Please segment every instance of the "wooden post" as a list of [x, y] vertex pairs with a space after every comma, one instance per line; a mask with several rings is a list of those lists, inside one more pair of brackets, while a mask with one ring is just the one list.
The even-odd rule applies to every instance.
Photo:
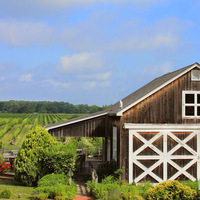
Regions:
[[97, 185], [98, 181], [98, 176], [95, 169], [93, 167], [92, 172], [92, 182], [95, 182]]
[[71, 187], [72, 183], [72, 171], [70, 167], [69, 174], [69, 184]]

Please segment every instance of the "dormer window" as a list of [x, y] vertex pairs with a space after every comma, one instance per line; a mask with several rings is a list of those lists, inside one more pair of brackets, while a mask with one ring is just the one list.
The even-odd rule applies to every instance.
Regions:
[[200, 117], [200, 91], [183, 91], [182, 98], [183, 96], [182, 100], [183, 104], [182, 102], [182, 114], [183, 118], [189, 118]]
[[191, 81], [200, 81], [200, 70], [192, 70], [191, 73]]

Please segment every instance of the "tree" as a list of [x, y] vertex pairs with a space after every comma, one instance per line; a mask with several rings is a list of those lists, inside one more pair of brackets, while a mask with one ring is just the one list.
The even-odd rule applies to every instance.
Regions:
[[52, 146], [56, 143], [54, 139], [44, 128], [40, 127], [36, 127], [36, 128], [28, 133], [23, 143], [20, 151], [19, 151], [14, 163], [15, 175], [15, 179], [29, 186], [34, 185], [36, 185], [37, 181], [46, 174], [44, 159], [44, 149]]

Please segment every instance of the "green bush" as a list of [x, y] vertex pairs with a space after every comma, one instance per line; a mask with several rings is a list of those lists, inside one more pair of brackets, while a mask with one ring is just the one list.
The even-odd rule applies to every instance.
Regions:
[[15, 179], [29, 186], [36, 185], [38, 180], [42, 177], [47, 174], [46, 167], [46, 163], [44, 163], [44, 149], [50, 147], [52, 147], [54, 143], [55, 145], [55, 141], [53, 138], [44, 128], [40, 127], [36, 127], [36, 128], [28, 133], [16, 158], [14, 164], [15, 175]]
[[181, 181], [181, 184], [188, 186], [192, 189], [197, 190], [198, 190], [198, 181], [192, 182], [194, 181], [188, 180], [186, 181]]
[[58, 183], [65, 184], [69, 182], [69, 178], [65, 175], [61, 174], [49, 174], [45, 176], [38, 181], [38, 187], [54, 186], [58, 184]]
[[102, 183], [96, 183], [89, 181], [88, 180], [87, 185], [95, 198], [105, 200], [109, 200], [114, 199], [119, 200], [123, 199], [124, 200], [142, 200], [146, 198], [148, 192], [151, 187], [150, 182], [146, 182], [140, 185], [135, 186], [137, 185], [128, 184], [125, 180], [123, 181], [119, 181], [121, 180], [116, 181], [113, 176], [109, 176], [102, 180]]
[[185, 186], [180, 183], [177, 181], [171, 180], [167, 180], [169, 181], [165, 181], [156, 185], [151, 189], [149, 191], [147, 197], [148, 200], [160, 199], [165, 200], [165, 199], [170, 200], [191, 200], [195, 199], [197, 195], [197, 191], [192, 189], [188, 186]]
[[53, 199], [59, 199], [57, 200], [64, 199], [74, 199], [75, 196], [77, 191], [77, 187], [75, 183], [72, 180], [72, 184], [70, 187], [69, 183], [69, 179], [66, 175], [62, 174], [50, 174], [45, 176], [38, 181], [38, 186], [34, 191], [36, 195], [35, 199], [39, 199], [40, 195], [42, 194], [42, 195], [46, 194], [47, 197]]
[[11, 190], [8, 188], [3, 189], [0, 193], [0, 197], [3, 198], [10, 198], [11, 196]]
[[48, 194], [46, 193], [41, 193], [37, 194], [34, 198], [36, 200], [46, 200], [48, 196]]
[[119, 178], [122, 173], [124, 169], [119, 169], [117, 168], [117, 164], [115, 160], [113, 160], [111, 161], [106, 163], [105, 165], [101, 166], [101, 168], [97, 169], [97, 171], [99, 182], [100, 182], [108, 176], [110, 176], [110, 175], [114, 177], [115, 180], [119, 180]]
[[3, 144], [2, 140], [1, 142], [0, 140], [0, 150], [2, 148]]
[[103, 184], [100, 183], [96, 184], [96, 185], [92, 191], [92, 194], [98, 199], [107, 199], [109, 195], [109, 193], [116, 190], [119, 191], [119, 186], [116, 184]]
[[75, 169], [75, 165], [77, 157], [77, 155], [76, 146], [72, 143], [68, 143], [66, 144], [56, 144], [49, 148], [46, 148], [44, 151], [44, 162], [46, 166], [46, 169], [47, 173], [55, 173], [62, 174], [60, 173], [68, 174], [71, 167], [72, 171], [76, 170]]

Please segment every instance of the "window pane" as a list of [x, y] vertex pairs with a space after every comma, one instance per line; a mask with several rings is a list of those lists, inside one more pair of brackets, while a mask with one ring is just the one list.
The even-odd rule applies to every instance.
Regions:
[[197, 94], [197, 103], [200, 103], [200, 94]]
[[197, 109], [197, 116], [200, 116], [200, 106], [198, 106]]
[[185, 99], [185, 103], [194, 103], [194, 94], [186, 94]]
[[194, 106], [186, 106], [185, 109], [185, 115], [188, 116], [194, 116]]

